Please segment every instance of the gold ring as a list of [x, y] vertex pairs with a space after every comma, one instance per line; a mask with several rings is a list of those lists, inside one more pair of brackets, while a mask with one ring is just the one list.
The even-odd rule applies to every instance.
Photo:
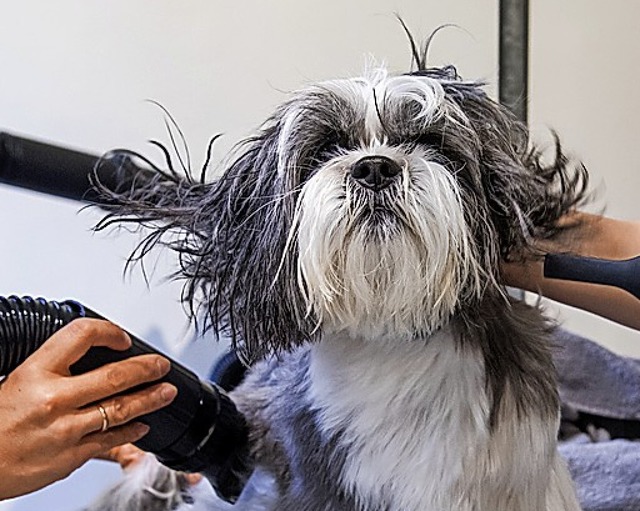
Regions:
[[97, 407], [99, 412], [100, 412], [102, 419], [102, 425], [100, 431], [101, 432], [105, 432], [109, 427], [110, 423], [109, 418], [105, 409], [102, 405], [98, 404]]

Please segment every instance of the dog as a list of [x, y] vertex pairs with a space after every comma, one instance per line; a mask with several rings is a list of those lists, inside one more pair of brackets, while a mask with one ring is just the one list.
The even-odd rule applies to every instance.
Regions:
[[[453, 66], [427, 67], [426, 46], [420, 54], [413, 44], [414, 66], [410, 72], [393, 75], [383, 68], [370, 70], [363, 77], [319, 82], [291, 95], [254, 135], [235, 147], [220, 177], [211, 182], [159, 168], [155, 178], [123, 192], [107, 191], [113, 208], [101, 227], [129, 220], [151, 228], [138, 257], [160, 242], [179, 253], [179, 276], [186, 280], [183, 299], [192, 305], [193, 316], [206, 317], [207, 326], [228, 335], [237, 351], [252, 364], [248, 377], [230, 395], [249, 423], [252, 470], [241, 475], [253, 489], [233, 506], [211, 502], [211, 509], [310, 511], [576, 511], [580, 509], [568, 470], [555, 449], [560, 409], [549, 339], [554, 325], [538, 309], [510, 297], [501, 282], [501, 262], [536, 256], [536, 240], [551, 239], [571, 227], [561, 220], [586, 198], [586, 170], [565, 156], [556, 138], [556, 154], [549, 163], [531, 142], [526, 127], [484, 92], [484, 83], [463, 80]], [[131, 503], [130, 488], [119, 495]], [[118, 491], [106, 497], [115, 502]]]

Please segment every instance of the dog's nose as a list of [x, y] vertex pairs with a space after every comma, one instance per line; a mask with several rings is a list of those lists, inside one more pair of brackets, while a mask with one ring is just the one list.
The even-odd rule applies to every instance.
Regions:
[[356, 182], [362, 186], [376, 191], [380, 190], [390, 185], [395, 177], [400, 174], [402, 170], [399, 164], [387, 157], [383, 156], [369, 156], [361, 159], [354, 163], [351, 168], [351, 175]]

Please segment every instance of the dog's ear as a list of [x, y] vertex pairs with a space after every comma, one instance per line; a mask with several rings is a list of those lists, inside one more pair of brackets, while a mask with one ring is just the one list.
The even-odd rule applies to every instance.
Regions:
[[500, 257], [504, 260], [516, 259], [535, 252], [534, 242], [554, 237], [563, 230], [571, 227], [571, 223], [558, 221], [587, 199], [587, 172], [583, 165], [572, 161], [564, 154], [558, 138], [554, 133], [555, 154], [547, 161], [543, 152], [531, 144], [527, 128], [504, 107], [491, 100], [478, 86], [454, 83], [445, 88], [447, 95], [460, 108], [470, 125], [468, 136], [474, 138], [475, 155], [470, 157], [478, 163], [479, 170], [478, 183], [483, 189], [491, 221], [499, 240]]
[[297, 283], [295, 251], [289, 238], [297, 193], [294, 176], [279, 171], [278, 141], [282, 123], [275, 115], [257, 135], [239, 144], [233, 153], [234, 157], [219, 178], [210, 183], [196, 182], [190, 177], [156, 169], [156, 176], [120, 192], [107, 191], [110, 213], [98, 228], [118, 223], [136, 223], [150, 229], [132, 258], [138, 259], [159, 243], [178, 252], [180, 268], [174, 277], [185, 280], [182, 299], [186, 302], [195, 318], [205, 318], [205, 327], [229, 334], [234, 345], [249, 359], [254, 359], [267, 353], [286, 349], [307, 339], [313, 328], [309, 323]]
[[239, 148], [239, 155], [215, 184], [205, 200], [206, 204], [199, 213], [209, 218], [210, 226], [206, 233], [208, 237], [200, 252], [189, 256], [188, 264], [183, 266], [183, 272], [189, 280], [189, 299], [193, 298], [193, 286], [199, 282], [204, 294], [204, 301], [214, 328], [227, 330], [236, 346], [241, 348], [247, 357], [254, 359], [268, 352], [276, 352], [304, 342], [312, 329], [297, 282], [297, 252], [291, 232], [299, 189], [298, 180], [292, 173], [282, 171], [283, 160], [279, 146], [282, 123], [277, 115], [266, 124], [258, 135], [242, 143]]

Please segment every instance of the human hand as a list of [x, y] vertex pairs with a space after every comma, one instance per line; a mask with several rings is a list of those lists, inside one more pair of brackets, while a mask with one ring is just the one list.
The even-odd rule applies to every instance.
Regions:
[[[147, 455], [144, 451], [132, 444], [126, 444], [117, 446], [98, 456], [99, 458], [112, 461], [119, 463], [123, 470], [128, 471], [133, 469], [142, 462], [143, 458]], [[202, 475], [198, 473], [181, 473], [182, 477], [191, 487], [202, 480]]]
[[[147, 433], [148, 426], [131, 420], [167, 405], [176, 397], [177, 389], [169, 383], [156, 384], [130, 394], [116, 395], [138, 385], [159, 379], [169, 371], [171, 362], [158, 355], [143, 355], [106, 365], [86, 373], [72, 376], [68, 368], [77, 361], [93, 346], [102, 346], [117, 350], [124, 350], [130, 347], [131, 341], [126, 333], [107, 321], [81, 318], [60, 329], [23, 363], [0, 383], [0, 499], [12, 497], [36, 490], [65, 477], [90, 459], [116, 446], [136, 441]], [[109, 428], [103, 431], [104, 419], [98, 404], [102, 407], [108, 419]]]

